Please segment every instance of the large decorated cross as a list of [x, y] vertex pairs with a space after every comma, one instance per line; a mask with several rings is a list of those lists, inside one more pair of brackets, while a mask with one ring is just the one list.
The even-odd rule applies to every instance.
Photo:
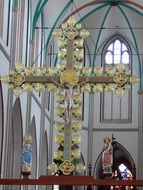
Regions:
[[130, 88], [131, 84], [138, 82], [138, 77], [132, 76], [129, 70], [124, 64], [120, 64], [115, 67], [109, 67], [105, 68], [99, 67], [91, 68], [93, 67], [83, 67], [83, 56], [84, 52], [83, 47], [84, 38], [88, 36], [89, 32], [85, 29], [81, 29], [81, 24], [77, 23], [74, 17], [70, 17], [68, 21], [62, 25], [61, 29], [56, 29], [53, 35], [59, 37], [59, 43], [58, 58], [59, 62], [56, 67], [24, 67], [20, 64], [17, 64], [15, 70], [8, 75], [1, 78], [2, 81], [9, 84], [10, 88], [12, 88], [16, 96], [19, 96], [23, 91], [30, 92], [34, 89], [37, 91], [44, 92], [46, 89], [50, 92], [55, 92], [57, 96], [56, 97], [57, 106], [55, 111], [55, 115], [59, 117], [59, 121], [54, 124], [55, 129], [59, 131], [59, 134], [55, 136], [55, 142], [59, 144], [62, 148], [54, 152], [54, 159], [60, 161], [51, 164], [48, 168], [53, 173], [60, 171], [65, 175], [70, 175], [74, 171], [81, 173], [85, 170], [85, 166], [81, 163], [75, 162], [76, 159], [80, 159], [81, 155], [80, 150], [77, 145], [81, 142], [80, 136], [76, 132], [81, 129], [82, 125], [81, 119], [82, 113], [82, 92], [93, 92], [91, 93], [107, 91], [105, 92], [114, 92], [120, 97], [123, 95], [125, 90]]

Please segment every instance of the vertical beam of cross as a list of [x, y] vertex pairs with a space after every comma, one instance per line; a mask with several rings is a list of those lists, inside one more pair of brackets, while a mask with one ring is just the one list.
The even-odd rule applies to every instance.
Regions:
[[87, 36], [88, 32], [84, 29], [84, 34], [80, 35], [83, 31], [80, 25], [76, 25], [76, 21], [72, 16], [64, 26], [63, 24], [62, 30], [58, 30], [57, 33], [58, 34], [60, 33], [61, 36], [63, 41], [64, 39], [65, 47], [61, 50], [65, 52], [61, 57], [61, 61], [65, 61], [65, 70], [61, 76], [60, 81], [64, 88], [64, 95], [65, 99], [64, 104], [64, 118], [65, 122], [64, 131], [63, 162], [60, 166], [60, 170], [66, 175], [68, 175], [73, 171], [74, 167], [73, 163], [72, 163], [74, 155], [73, 157], [72, 153], [73, 140], [72, 121], [72, 116], [73, 104], [74, 92], [73, 87], [78, 83], [79, 79], [78, 75], [77, 74], [74, 70], [75, 63], [81, 64], [80, 63], [82, 59], [83, 55], [80, 55], [80, 53], [83, 49], [83, 46], [79, 46], [75, 44], [81, 42], [83, 42], [83, 38]]

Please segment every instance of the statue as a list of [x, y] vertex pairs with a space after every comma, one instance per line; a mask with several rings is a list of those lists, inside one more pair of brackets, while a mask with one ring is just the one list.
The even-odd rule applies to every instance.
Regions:
[[104, 146], [102, 154], [102, 161], [103, 173], [106, 174], [110, 174], [112, 173], [113, 157], [113, 152], [112, 139], [109, 137], [105, 137], [104, 140]]
[[22, 173], [27, 172], [27, 173], [31, 173], [32, 161], [32, 149], [31, 142], [32, 144], [32, 139], [31, 135], [25, 135], [23, 139], [22, 152]]

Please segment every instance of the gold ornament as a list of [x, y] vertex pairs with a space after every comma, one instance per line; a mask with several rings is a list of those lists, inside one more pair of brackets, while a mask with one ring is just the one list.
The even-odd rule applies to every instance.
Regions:
[[30, 135], [25, 135], [23, 138], [23, 143], [26, 144], [31, 144], [32, 142], [32, 136]]
[[80, 121], [73, 121], [71, 125], [73, 130], [76, 132], [76, 131], [81, 130], [82, 124], [82, 122]]
[[84, 92], [90, 92], [91, 90], [89, 83], [86, 83], [81, 86], [81, 91]]
[[22, 64], [23, 63], [20, 63], [16, 64], [16, 70], [19, 72], [21, 72], [24, 68]]
[[24, 89], [22, 89], [26, 92], [31, 92], [33, 90], [33, 86], [31, 84], [27, 83], [24, 84]]
[[7, 75], [2, 77], [1, 78], [0, 80], [3, 82], [7, 84], [10, 82], [10, 77]]
[[45, 90], [45, 85], [41, 84], [42, 83], [37, 83], [35, 86], [35, 90], [38, 92], [44, 92]]
[[72, 26], [67, 27], [69, 28], [64, 29], [64, 31], [63, 31], [65, 36], [70, 40], [74, 40], [74, 38], [78, 35], [78, 31], [75, 27], [71, 25]]
[[64, 95], [62, 94], [57, 94], [56, 98], [56, 102], [62, 104], [64, 103], [65, 99]]
[[35, 68], [33, 67], [28, 67], [24, 68], [24, 69], [26, 76], [33, 76], [35, 73]]
[[115, 67], [106, 67], [105, 70], [107, 73], [107, 75], [112, 76], [114, 76], [116, 69]]
[[68, 83], [69, 85], [73, 86], [78, 83], [79, 79], [78, 75], [77, 74], [74, 70], [67, 70], [61, 75], [60, 80], [60, 81], [63, 85], [64, 84]]
[[140, 79], [139, 78], [135, 76], [131, 76], [129, 79], [129, 80], [131, 84], [135, 84], [135, 83], [139, 82]]
[[93, 84], [92, 87], [93, 92], [103, 92], [103, 85], [99, 83], [97, 84]]
[[106, 85], [105, 86], [105, 92], [113, 92], [114, 90], [114, 85], [112, 84], [108, 84]]
[[64, 130], [64, 123], [55, 123], [54, 126], [54, 128], [60, 132], [63, 132]]
[[55, 135], [55, 143], [59, 144], [63, 144], [64, 142], [64, 136], [60, 135]]
[[86, 168], [83, 164], [80, 163], [76, 165], [75, 170], [79, 173], [83, 173], [84, 172]]
[[63, 161], [63, 152], [59, 150], [58, 150], [54, 152], [54, 159], [60, 160]]
[[48, 68], [48, 69], [50, 76], [58, 76], [59, 74], [59, 69], [57, 68]]
[[24, 75], [23, 77], [21, 73], [16, 73], [11, 77], [10, 78], [10, 82], [14, 83], [16, 86], [20, 86], [24, 83], [25, 79]]
[[49, 83], [47, 86], [48, 91], [51, 92], [57, 92], [58, 89], [56, 85], [52, 83]]
[[117, 86], [121, 87], [122, 86], [126, 83], [127, 83], [128, 79], [127, 75], [126, 77], [124, 73], [119, 73], [115, 74], [115, 75], [113, 79]]
[[72, 158], [75, 159], [79, 159], [81, 157], [81, 153], [79, 148], [75, 148], [77, 149], [72, 150]]
[[21, 87], [17, 87], [13, 89], [13, 91], [16, 97], [19, 97], [22, 93], [22, 91]]
[[56, 116], [61, 117], [65, 116], [65, 109], [61, 107], [57, 107], [55, 111]]
[[70, 162], [72, 161], [66, 160], [59, 166], [59, 168], [63, 173], [65, 175], [69, 175], [74, 169], [74, 165]]
[[103, 68], [101, 67], [97, 67], [93, 69], [93, 75], [97, 76], [101, 76], [103, 72]]
[[92, 69], [91, 67], [84, 67], [83, 69], [82, 67], [81, 74], [83, 76], [90, 76]]
[[80, 144], [81, 142], [81, 136], [79, 135], [74, 135], [72, 138], [73, 144]]
[[53, 163], [48, 166], [48, 170], [53, 174], [57, 172], [58, 170], [58, 166], [54, 163]]
[[82, 111], [81, 107], [73, 107], [72, 110], [72, 115], [76, 118], [81, 116], [82, 115]]
[[115, 92], [115, 94], [118, 95], [116, 96], [120, 98], [124, 95], [125, 91], [123, 88], [120, 87], [116, 89]]
[[77, 94], [73, 96], [73, 100], [75, 104], [79, 104], [82, 103], [82, 98], [81, 94]]

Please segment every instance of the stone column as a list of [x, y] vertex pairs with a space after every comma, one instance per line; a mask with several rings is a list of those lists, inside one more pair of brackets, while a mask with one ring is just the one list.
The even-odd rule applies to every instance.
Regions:
[[[12, 132], [12, 117], [13, 99], [13, 94], [12, 90], [9, 89], [8, 91], [7, 104], [7, 108], [6, 125], [5, 133], [4, 152], [4, 156], [3, 173], [3, 178], [10, 178], [11, 176], [10, 167], [11, 169], [10, 164], [11, 164], [9, 160], [10, 149], [10, 145]], [[10, 51], [10, 61], [9, 70], [13, 70], [15, 66], [15, 61], [16, 39], [17, 21], [17, 7], [13, 6], [12, 9], [12, 13], [11, 30], [11, 34]], [[6, 190], [11, 189], [11, 187], [9, 186], [3, 186], [3, 189]]]
[[[27, 95], [27, 99], [26, 114], [26, 133], [28, 133], [28, 129], [30, 125], [31, 115], [31, 93], [28, 93]], [[33, 62], [34, 47], [34, 43], [31, 39], [29, 46], [29, 64], [26, 64], [27, 68], [29, 66], [30, 68]]]
[[[87, 160], [88, 174], [90, 176], [92, 176], [92, 164], [93, 148], [93, 120], [94, 106], [93, 107], [94, 103], [94, 95], [95, 94], [91, 93], [89, 95], [89, 110], [88, 125], [88, 156]], [[92, 186], [88, 186], [87, 188], [88, 190], [92, 190]]]
[[143, 90], [141, 91], [139, 91], [139, 98], [138, 103], [139, 101], [138, 108], [139, 109], [138, 112], [139, 114], [138, 115], [139, 119], [138, 117], [138, 178], [141, 179], [143, 178], [143, 161], [142, 163], [143, 159]]
[[48, 164], [51, 164], [53, 161], [53, 156], [52, 158], [53, 150], [53, 131], [54, 117], [54, 93], [52, 93], [51, 96], [51, 106], [50, 121], [50, 129], [49, 142], [52, 144], [49, 145], [48, 160]]
[[[94, 103], [94, 94], [90, 93], [89, 96], [89, 110], [88, 125], [88, 157], [87, 161], [88, 167], [89, 165], [92, 169], [92, 160], [93, 144], [93, 119], [94, 105], [93, 107]], [[91, 170], [90, 172], [92, 173]]]

